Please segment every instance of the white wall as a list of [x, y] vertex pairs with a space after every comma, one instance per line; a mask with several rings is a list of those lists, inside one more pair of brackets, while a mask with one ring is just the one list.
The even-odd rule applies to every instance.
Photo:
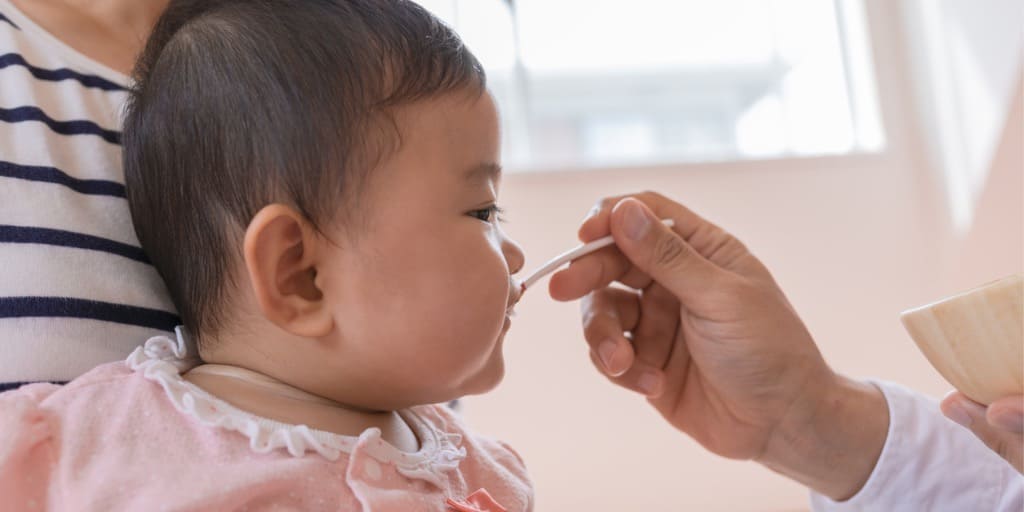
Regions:
[[[944, 175], [931, 164], [927, 153], [928, 141], [921, 135], [899, 9], [885, 0], [871, 0], [868, 4], [889, 149], [882, 154], [833, 158], [674, 166], [660, 168], [507, 175], [501, 198], [513, 221], [506, 228], [526, 249], [529, 269], [573, 244], [577, 225], [594, 201], [603, 196], [652, 188], [677, 199], [739, 236], [769, 266], [810, 328], [830, 364], [844, 373], [899, 381], [929, 394], [942, 395], [949, 387], [920, 354], [897, 320], [898, 312], [987, 279], [1022, 269], [1020, 89], [1017, 85], [1017, 105], [992, 164], [991, 179], [967, 235], [957, 235], [950, 222]], [[487, 395], [465, 399], [465, 416], [479, 430], [509, 441], [525, 457], [538, 489], [538, 510], [700, 510], [704, 511], [805, 510], [807, 491], [753, 463], [721, 459], [705, 452], [690, 439], [670, 429], [643, 400], [604, 381], [591, 366], [581, 334], [577, 305], [551, 302], [540, 285], [525, 297], [506, 342], [507, 376], [501, 388]]]
[[951, 220], [961, 233], [969, 228], [974, 208], [987, 182], [990, 159], [1006, 119], [1007, 108], [1019, 83], [1020, 64], [1024, 58], [1024, 4], [1018, 0], [901, 0], [903, 27], [908, 34], [906, 51], [910, 56], [908, 69], [914, 78], [914, 101], [918, 109], [922, 133], [926, 136], [924, 154], [930, 166], [941, 173], [947, 185], [945, 189]]
[[963, 289], [1016, 272], [1020, 272], [1024, 255], [1024, 230], [1021, 226], [1021, 220], [1024, 216], [1024, 201], [1021, 194], [1024, 189], [1024, 152], [1024, 94], [1021, 81], [1017, 81], [1016, 96], [1006, 118], [1000, 138], [988, 165], [987, 181], [981, 190], [973, 216], [971, 228], [957, 239], [946, 272], [952, 288]]

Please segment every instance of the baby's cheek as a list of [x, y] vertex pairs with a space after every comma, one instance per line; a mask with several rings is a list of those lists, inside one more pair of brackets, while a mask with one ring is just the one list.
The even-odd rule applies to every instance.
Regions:
[[508, 300], [508, 291], [507, 276], [504, 282], [500, 280], [496, 282], [492, 276], [479, 275], [465, 281], [467, 285], [459, 294], [458, 304], [452, 304], [450, 309], [451, 331], [447, 341], [449, 353], [471, 369], [478, 367], [487, 359], [500, 335], [504, 325]]
[[481, 329], [499, 329], [503, 325], [509, 304], [509, 278], [504, 266], [493, 265], [485, 272], [481, 272], [477, 279], [478, 286], [472, 291], [477, 317]]
[[508, 304], [509, 290], [509, 276], [506, 262], [501, 254], [487, 246], [467, 255], [461, 261], [455, 262], [453, 270], [458, 277], [453, 283], [452, 294], [457, 294], [462, 302], [461, 309], [465, 311], [473, 311], [475, 315], [492, 322], [497, 318], [503, 318]]
[[419, 317], [416, 328], [425, 328], [438, 335], [434, 349], [442, 355], [447, 355], [452, 365], [478, 366], [490, 351], [500, 334], [504, 324], [509, 294], [509, 275], [503, 257], [486, 246], [477, 246], [449, 252], [442, 258], [423, 263], [433, 269], [429, 276], [419, 275], [413, 290], [407, 290], [420, 295], [415, 306]]

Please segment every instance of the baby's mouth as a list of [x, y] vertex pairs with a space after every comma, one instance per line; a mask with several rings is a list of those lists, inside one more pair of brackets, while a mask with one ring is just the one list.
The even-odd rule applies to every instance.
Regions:
[[506, 312], [506, 317], [512, 318], [516, 316], [515, 308], [522, 297], [522, 291], [520, 283], [513, 280], [510, 287], [510, 295]]

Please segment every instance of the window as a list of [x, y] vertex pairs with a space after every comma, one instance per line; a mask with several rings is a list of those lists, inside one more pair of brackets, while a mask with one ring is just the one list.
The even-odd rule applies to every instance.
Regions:
[[421, 4], [452, 25], [485, 66], [503, 118], [505, 165], [510, 170], [597, 167], [834, 154], [878, 150], [884, 145], [877, 109], [861, 0], [629, 0], [420, 0]]

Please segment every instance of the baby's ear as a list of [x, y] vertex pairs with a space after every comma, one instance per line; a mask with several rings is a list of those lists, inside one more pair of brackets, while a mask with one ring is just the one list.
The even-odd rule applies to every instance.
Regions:
[[316, 285], [318, 235], [305, 218], [290, 207], [279, 204], [271, 204], [261, 209], [253, 218], [245, 232], [243, 251], [246, 268], [258, 305], [267, 319], [289, 333], [304, 337], [315, 338], [327, 335], [333, 327], [333, 317], [320, 289]]

